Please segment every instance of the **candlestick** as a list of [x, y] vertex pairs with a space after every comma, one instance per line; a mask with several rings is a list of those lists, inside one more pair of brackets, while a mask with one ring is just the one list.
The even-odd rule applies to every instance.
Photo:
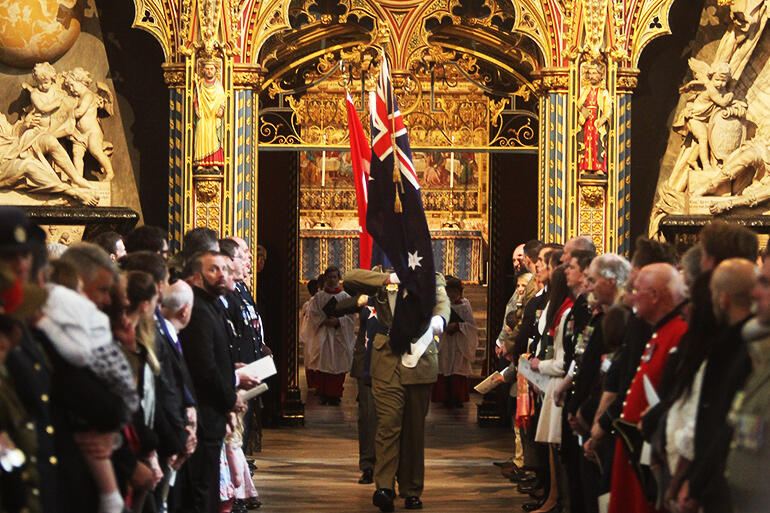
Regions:
[[[325, 178], [326, 156], [326, 150], [324, 149], [322, 152], [322, 176], [321, 185], [323, 189], [325, 186]], [[325, 148], [326, 143], [326, 135], [323, 136], [323, 142]]]
[[[450, 155], [450, 188], [454, 188], [454, 151], [452, 151]], [[451, 139], [452, 146], [453, 148], [454, 142], [454, 137], [453, 135]]]

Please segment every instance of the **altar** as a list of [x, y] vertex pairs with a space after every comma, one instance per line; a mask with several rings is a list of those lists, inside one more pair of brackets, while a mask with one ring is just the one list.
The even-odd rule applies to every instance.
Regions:
[[[344, 275], [347, 271], [359, 267], [359, 233], [355, 230], [330, 230], [306, 229], [300, 231], [300, 242], [299, 246], [300, 256], [300, 281], [304, 283], [316, 278], [330, 265], [338, 266]], [[483, 249], [482, 232], [478, 230], [432, 230], [431, 234], [434, 259], [436, 270], [446, 275], [453, 275], [467, 284], [481, 284], [484, 278], [482, 253]]]

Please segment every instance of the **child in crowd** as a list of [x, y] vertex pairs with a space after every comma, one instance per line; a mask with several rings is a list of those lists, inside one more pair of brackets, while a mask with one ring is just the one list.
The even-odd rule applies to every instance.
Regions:
[[[46, 334], [61, 357], [74, 366], [86, 367], [94, 373], [110, 391], [123, 399], [126, 409], [125, 415], [126, 421], [138, 407], [139, 402], [129, 364], [120, 348], [113, 340], [109, 318], [97, 308], [95, 304], [81, 294], [83, 284], [74, 266], [66, 261], [56, 260], [51, 262], [51, 282], [48, 286], [49, 299], [43, 309], [43, 316], [36, 326]], [[91, 435], [89, 443], [101, 445], [101, 450], [85, 450], [83, 455], [100, 494], [99, 513], [122, 513], [124, 504], [116, 480], [114, 469], [108, 455], [112, 452], [117, 436], [117, 432], [105, 432], [95, 440]]]

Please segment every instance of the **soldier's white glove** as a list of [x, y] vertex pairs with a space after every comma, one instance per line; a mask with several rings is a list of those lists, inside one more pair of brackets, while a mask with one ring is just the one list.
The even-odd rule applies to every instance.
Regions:
[[400, 281], [397, 274], [395, 272], [391, 272], [389, 276], [389, 283], [394, 284], [400, 284]]
[[430, 326], [434, 335], [439, 335], [443, 333], [445, 321], [442, 317], [438, 315], [434, 315], [431, 319]]

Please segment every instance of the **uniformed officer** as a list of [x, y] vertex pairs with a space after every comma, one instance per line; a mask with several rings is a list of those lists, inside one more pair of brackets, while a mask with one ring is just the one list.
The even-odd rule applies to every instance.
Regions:
[[[424, 426], [430, 398], [431, 385], [438, 379], [438, 352], [435, 341], [431, 342], [414, 367], [406, 367], [401, 357], [392, 352], [388, 333], [392, 325], [397, 289], [397, 277], [393, 274], [358, 269], [347, 273], [344, 283], [345, 290], [352, 296], [366, 295], [375, 297], [375, 306], [372, 314], [376, 315], [381, 325], [381, 330], [371, 341], [371, 356], [370, 369], [377, 420], [377, 430], [375, 438], [375, 451], [376, 457], [374, 477], [377, 487], [372, 502], [384, 512], [394, 511], [395, 481], [398, 480], [399, 495], [405, 498], [405, 508], [410, 509], [422, 509], [420, 498], [424, 483]], [[436, 303], [430, 325], [435, 335], [441, 333], [451, 314], [443, 276], [436, 275]], [[429, 327], [427, 321], [422, 331], [426, 331]]]
[[40, 500], [40, 479], [35, 461], [38, 448], [35, 424], [31, 420], [14, 390], [14, 385], [4, 365], [5, 356], [11, 344], [8, 335], [0, 333], [0, 511], [15, 511], [42, 512]]
[[733, 404], [733, 409], [728, 418], [733, 430], [732, 444], [727, 461], [726, 472], [733, 508], [736, 513], [757, 513], [767, 511], [770, 503], [770, 489], [767, 485], [767, 470], [770, 466], [770, 259], [765, 259], [752, 294], [755, 300], [757, 316], [746, 324], [741, 333], [746, 341], [753, 368], [742, 392], [738, 394]]

